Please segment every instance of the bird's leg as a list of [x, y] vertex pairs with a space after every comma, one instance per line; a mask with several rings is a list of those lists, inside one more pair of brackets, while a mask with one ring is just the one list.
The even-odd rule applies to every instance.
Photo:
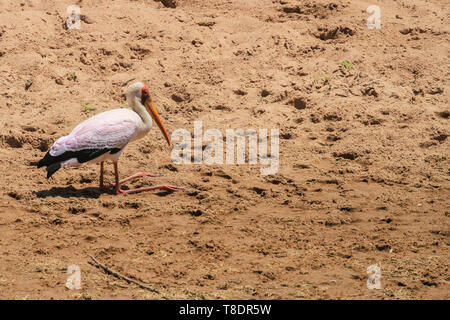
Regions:
[[116, 194], [123, 194], [138, 193], [138, 192], [154, 190], [161, 189], [172, 191], [173, 191], [183, 190], [183, 188], [181, 187], [169, 185], [160, 185], [140, 188], [127, 190], [123, 190], [120, 188], [120, 184], [125, 181], [128, 181], [137, 177], [144, 176], [151, 176], [153, 175], [142, 173], [138, 173], [132, 176], [121, 181], [119, 181], [118, 166], [118, 162], [114, 160], [115, 182]]
[[105, 189], [104, 182], [104, 162], [101, 162], [100, 165], [100, 179], [99, 188], [101, 189]]

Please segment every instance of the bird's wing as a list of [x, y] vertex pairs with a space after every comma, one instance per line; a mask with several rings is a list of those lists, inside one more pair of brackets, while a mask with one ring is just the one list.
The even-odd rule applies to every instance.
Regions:
[[117, 148], [122, 149], [132, 138], [139, 126], [140, 117], [134, 111], [127, 109], [117, 109], [101, 113], [80, 123], [69, 135], [62, 137], [55, 142], [50, 151], [51, 156], [57, 156], [69, 151], [77, 151], [89, 149], [106, 149]]

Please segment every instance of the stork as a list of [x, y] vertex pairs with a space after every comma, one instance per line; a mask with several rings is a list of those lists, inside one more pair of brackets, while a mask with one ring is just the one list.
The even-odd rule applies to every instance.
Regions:
[[171, 185], [160, 185], [127, 190], [121, 189], [121, 184], [140, 177], [154, 177], [159, 175], [144, 172], [140, 172], [119, 181], [118, 163], [119, 157], [130, 142], [143, 138], [149, 131], [155, 122], [161, 131], [170, 147], [171, 142], [168, 134], [160, 118], [147, 86], [140, 82], [136, 82], [128, 87], [126, 94], [126, 98], [131, 110], [122, 108], [108, 111], [98, 114], [84, 121], [74, 128], [71, 133], [58, 139], [44, 157], [37, 164], [38, 168], [46, 166], [47, 174], [47, 179], [61, 168], [80, 166], [81, 164], [100, 163], [100, 188], [105, 190], [104, 179], [104, 162], [108, 160], [112, 161], [114, 165], [115, 181], [115, 194], [126, 194], [159, 189], [175, 191], [184, 189], [180, 187]]

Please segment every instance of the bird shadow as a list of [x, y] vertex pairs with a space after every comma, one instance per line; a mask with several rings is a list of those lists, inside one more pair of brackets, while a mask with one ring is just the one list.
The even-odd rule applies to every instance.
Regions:
[[160, 197], [164, 197], [169, 195], [173, 193], [174, 193], [174, 191], [168, 190], [164, 191], [160, 191], [155, 193], [155, 195], [159, 196]]
[[[80, 189], [77, 189], [70, 185], [66, 187], [53, 187], [47, 190], [36, 191], [32, 192], [39, 198], [57, 197], [70, 198], [83, 198], [98, 199], [101, 195], [106, 194], [115, 195], [114, 189], [101, 189], [97, 187], [88, 187]], [[155, 195], [162, 197], [168, 196], [174, 192], [170, 190], [163, 190], [165, 191], [156, 192]], [[124, 186], [124, 190], [128, 190], [128, 187]]]
[[113, 190], [103, 190], [97, 187], [88, 187], [80, 189], [77, 189], [72, 186], [65, 187], [52, 187], [51, 189], [32, 192], [39, 198], [57, 197], [70, 198], [74, 197], [77, 198], [88, 198], [95, 199], [99, 198], [103, 194], [113, 194]]

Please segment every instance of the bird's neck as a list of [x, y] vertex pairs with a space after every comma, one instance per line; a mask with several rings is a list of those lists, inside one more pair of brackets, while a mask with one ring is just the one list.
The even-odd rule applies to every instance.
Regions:
[[127, 99], [129, 104], [135, 112], [139, 115], [143, 122], [143, 123], [148, 130], [152, 127], [153, 123], [152, 117], [150, 115], [140, 101], [136, 98], [130, 98], [132, 99]]

